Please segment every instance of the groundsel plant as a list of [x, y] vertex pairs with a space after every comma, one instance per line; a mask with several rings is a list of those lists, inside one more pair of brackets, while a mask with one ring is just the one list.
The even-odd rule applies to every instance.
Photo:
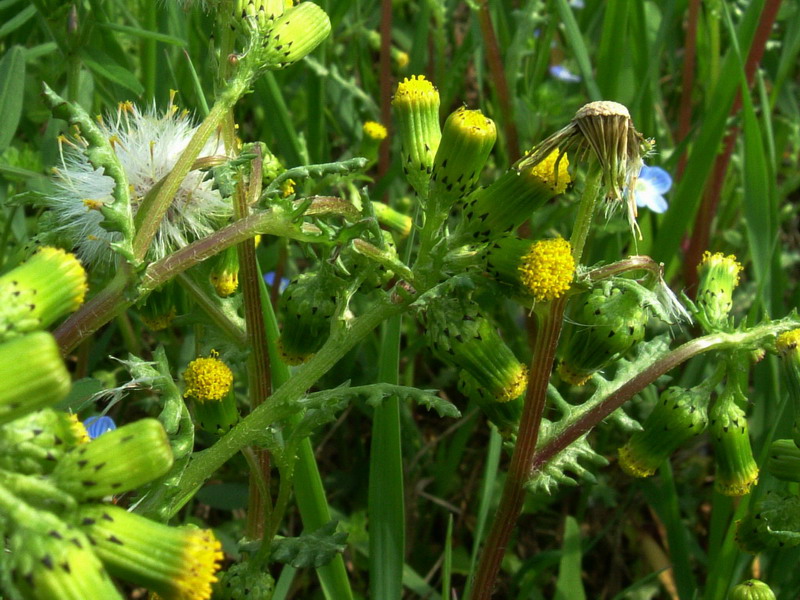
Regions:
[[[453, 592], [459, 597], [486, 600], [508, 576], [500, 570], [528, 493], [539, 499], [567, 485], [591, 485], [604, 470], [643, 480], [656, 474], [679, 448], [706, 435], [713, 452], [715, 490], [722, 496], [743, 499], [735, 534], [739, 547], [749, 553], [800, 545], [800, 505], [794, 484], [800, 480], [800, 317], [740, 319], [734, 308], [743, 268], [733, 255], [709, 251], [702, 257], [694, 301], [669, 290], [662, 265], [645, 255], [619, 256], [597, 262], [591, 244], [609, 234], [594, 218], [603, 211], [612, 227], [623, 204], [625, 247], [644, 239], [637, 222], [637, 180], [654, 142], [638, 131], [625, 105], [594, 101], [578, 109], [573, 118], [505, 168], [489, 170], [499, 127], [481, 109], [461, 106], [443, 119], [436, 82], [419, 73], [400, 80], [392, 98], [393, 124], [367, 121], [357, 134], [368, 156], [286, 168], [264, 141], [240, 138], [253, 128], [238, 127], [233, 107], [270, 71], [292, 68], [327, 38], [332, 25], [324, 10], [312, 2], [242, 0], [216, 4], [216, 100], [201, 121], [179, 109], [172, 98], [165, 112], [124, 103], [98, 120], [45, 86], [45, 102], [71, 129], [60, 140], [60, 158], [44, 200], [59, 225], [41, 234], [66, 248], [45, 247], [0, 276], [4, 307], [0, 312], [0, 523], [8, 552], [0, 559], [4, 596], [37, 600], [123, 597], [116, 581], [128, 582], [166, 600], [284, 596], [297, 569], [315, 569], [324, 597], [339, 600], [362, 596], [391, 600], [403, 596], [406, 522], [402, 442], [423, 407], [445, 420], [468, 417], [491, 436], [495, 462], [506, 452], [502, 491], [481, 512], [490, 517], [485, 538], [478, 535], [466, 575]], [[373, 419], [365, 515], [340, 524], [333, 518], [310, 438], [332, 422], [346, 423], [361, 413]], [[747, 412], [747, 373], [767, 352], [778, 355], [791, 392], [792, 437], [774, 441], [766, 465], [753, 448]], [[87, 394], [72, 379], [62, 355], [84, 362], [90, 340], [113, 335], [117, 326], [129, 351], [118, 363], [131, 383]], [[215, 481], [245, 482], [247, 491], [245, 518], [214, 530]], [[391, 130], [402, 183], [373, 194], [368, 174]], [[414, 372], [400, 378], [401, 346], [424, 358], [448, 394], [414, 386]], [[137, 417], [96, 427], [102, 397], [114, 397], [117, 412]], [[699, 386], [679, 381], [677, 369], [691, 358], [707, 376]], [[284, 291], [267, 289], [261, 267], [266, 259], [277, 265], [271, 281], [291, 277]], [[591, 432], [597, 427], [620, 444], [616, 452], [596, 447]], [[771, 590], [753, 579], [735, 588], [733, 598]], [[291, 534], [295, 503], [304, 533]], [[86, 428], [59, 403], [84, 413]], [[348, 548], [348, 530], [366, 535]], [[414, 193], [407, 209], [394, 197]], [[344, 551], [365, 554], [345, 565]], [[23, 358], [24, 374], [7, 366]], [[772, 493], [756, 495], [765, 480]]]

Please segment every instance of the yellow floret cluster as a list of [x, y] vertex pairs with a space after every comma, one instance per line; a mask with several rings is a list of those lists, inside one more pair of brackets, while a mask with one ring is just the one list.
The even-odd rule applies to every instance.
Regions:
[[704, 253], [698, 269], [700, 271], [704, 269], [718, 268], [723, 270], [734, 278], [733, 286], [739, 285], [739, 276], [742, 270], [742, 266], [738, 261], [734, 254], [726, 255], [720, 252], [713, 253], [706, 251]]
[[388, 134], [386, 127], [380, 123], [373, 121], [366, 121], [363, 126], [363, 133], [370, 139], [378, 141], [384, 140]]
[[212, 352], [211, 356], [207, 358], [198, 358], [190, 362], [184, 374], [184, 378], [186, 385], [185, 397], [191, 397], [199, 401], [220, 401], [229, 393], [233, 380], [233, 374], [229, 367], [222, 361], [218, 359], [216, 353]]
[[494, 138], [496, 135], [496, 127], [494, 122], [483, 114], [480, 110], [469, 110], [464, 107], [460, 107], [451, 117], [452, 125], [468, 133], [477, 137], [489, 137]]
[[413, 75], [406, 78], [399, 84], [392, 101], [393, 105], [405, 104], [407, 105], [420, 102], [426, 103], [432, 100], [437, 100], [439, 95], [437, 90], [433, 83], [426, 79], [424, 75]]
[[183, 561], [184, 569], [179, 575], [175, 582], [177, 597], [183, 600], [206, 600], [212, 596], [212, 584], [218, 580], [216, 573], [224, 556], [221, 549], [221, 545], [211, 530], [195, 529], [197, 530], [187, 530], [183, 555]]
[[528, 368], [521, 364], [518, 364], [513, 375], [510, 380], [509, 384], [504, 388], [496, 398], [497, 402], [507, 402], [516, 399], [526, 391], [528, 379]]
[[538, 301], [548, 301], [562, 297], [570, 287], [575, 271], [575, 262], [572, 254], [570, 242], [559, 237], [552, 239], [539, 241], [533, 244], [527, 254], [523, 256], [519, 269], [521, 283], [534, 297]]
[[796, 329], [780, 334], [776, 341], [776, 348], [779, 354], [784, 355], [796, 349], [800, 343], [800, 329]]
[[560, 194], [564, 193], [571, 180], [568, 170], [569, 164], [569, 160], [567, 154], [555, 149], [545, 158], [530, 169], [530, 173], [550, 187], [555, 193]]

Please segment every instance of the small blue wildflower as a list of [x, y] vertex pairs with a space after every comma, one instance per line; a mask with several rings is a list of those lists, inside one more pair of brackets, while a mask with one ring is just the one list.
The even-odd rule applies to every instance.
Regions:
[[[271, 271], [264, 274], [264, 280], [271, 288], [274, 284], [275, 278], [275, 271]], [[280, 286], [279, 290], [282, 294], [284, 290], [285, 290], [289, 283], [289, 279], [281, 277]]]
[[659, 167], [649, 167], [645, 165], [641, 168], [635, 187], [635, 195], [637, 207], [645, 207], [656, 213], [662, 213], [667, 210], [668, 204], [663, 195], [670, 190], [672, 183], [672, 179], [667, 171]]
[[572, 8], [577, 9], [583, 9], [585, 6], [584, 0], [570, 0], [569, 4]]
[[105, 416], [101, 416], [99, 417], [88, 417], [83, 423], [90, 438], [90, 439], [94, 439], [105, 433], [116, 429], [116, 425], [111, 417]]
[[561, 81], [568, 82], [577, 82], [581, 81], [581, 77], [571, 72], [569, 69], [562, 65], [551, 65], [549, 68], [550, 75], [554, 78]]

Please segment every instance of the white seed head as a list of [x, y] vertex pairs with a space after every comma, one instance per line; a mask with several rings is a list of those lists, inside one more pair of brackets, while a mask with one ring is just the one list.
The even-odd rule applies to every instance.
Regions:
[[[131, 103], [121, 103], [116, 114], [98, 118], [98, 125], [112, 145], [129, 182], [132, 209], [135, 213], [147, 193], [170, 172], [188, 144], [196, 129], [189, 115], [171, 103], [162, 115], [153, 107], [143, 112]], [[61, 167], [54, 170], [53, 189], [46, 200], [47, 204], [57, 215], [59, 224], [58, 230], [66, 234], [74, 244], [81, 259], [89, 265], [109, 265], [114, 255], [108, 244], [119, 239], [119, 233], [106, 231], [101, 224], [104, 219], [99, 209], [113, 201], [114, 180], [90, 164], [83, 150], [86, 142], [79, 137], [73, 141], [63, 140]], [[161, 224], [148, 254], [148, 260], [156, 260], [200, 237], [210, 234], [232, 213], [232, 206], [212, 186], [212, 181], [199, 171], [190, 171], [181, 184]], [[224, 153], [223, 145], [220, 139], [212, 137], [200, 153], [200, 158]]]

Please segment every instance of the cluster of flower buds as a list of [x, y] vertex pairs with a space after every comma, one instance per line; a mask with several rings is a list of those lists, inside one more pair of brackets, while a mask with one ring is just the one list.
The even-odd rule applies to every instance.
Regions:
[[39, 600], [123, 599], [110, 577], [114, 574], [136, 585], [147, 587], [165, 598], [208, 600], [222, 554], [212, 531], [178, 528], [160, 524], [105, 503], [106, 498], [128, 492], [168, 473], [174, 462], [171, 445], [161, 424], [153, 419], [144, 419], [115, 429], [98, 419], [103, 435], [90, 436], [76, 417], [50, 408], [68, 394], [71, 381], [53, 336], [38, 330], [78, 307], [86, 291], [86, 276], [75, 257], [54, 248], [44, 248], [27, 262], [0, 277], [5, 311], [0, 356], [6, 372], [0, 379], [0, 505], [4, 523], [3, 531], [8, 557], [5, 581], [15, 598]]
[[575, 299], [575, 308], [571, 315], [571, 326], [565, 336], [558, 372], [563, 380], [574, 385], [583, 385], [592, 375], [626, 354], [635, 344], [643, 339], [648, 312], [635, 285], [624, 280], [606, 281], [583, 296]]

